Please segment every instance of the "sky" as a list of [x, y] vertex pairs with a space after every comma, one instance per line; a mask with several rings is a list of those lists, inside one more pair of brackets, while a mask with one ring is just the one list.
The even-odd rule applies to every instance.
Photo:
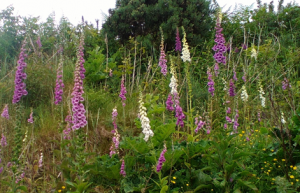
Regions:
[[[31, 16], [35, 17], [40, 16], [40, 21], [45, 21], [48, 16], [53, 12], [55, 12], [55, 18], [57, 23], [62, 16], [67, 17], [74, 26], [82, 22], [82, 17], [83, 15], [86, 22], [96, 24], [95, 20], [99, 19], [101, 25], [103, 21], [103, 13], [108, 15], [108, 10], [115, 7], [116, 0], [59, 0], [1, 0], [0, 6], [0, 10], [3, 10], [11, 4], [15, 9], [14, 14], [22, 16]], [[222, 8], [223, 6], [223, 10], [227, 10], [231, 5], [234, 9], [235, 4], [249, 5], [254, 4], [253, 7], [256, 8], [256, 0], [216, 0]], [[262, 0], [262, 3], [270, 2], [272, 0]], [[274, 0], [275, 7], [278, 3], [278, 0]], [[299, 4], [300, 0], [295, 0], [295, 2]], [[286, 0], [287, 2], [291, 0]]]

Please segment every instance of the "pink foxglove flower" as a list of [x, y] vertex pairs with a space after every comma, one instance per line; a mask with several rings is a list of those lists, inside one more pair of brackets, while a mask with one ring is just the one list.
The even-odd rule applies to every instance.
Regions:
[[27, 56], [27, 54], [25, 54], [26, 49], [25, 48], [26, 43], [26, 39], [25, 39], [22, 45], [20, 54], [19, 55], [18, 65], [17, 67], [15, 79], [14, 84], [15, 82], [15, 87], [14, 94], [13, 98], [12, 103], [18, 103], [23, 95], [27, 95], [28, 93], [26, 90], [26, 84], [23, 82], [27, 77], [26, 73], [24, 71], [27, 66], [27, 62], [26, 64], [25, 59]]
[[180, 51], [182, 50], [180, 38], [179, 31], [177, 27], [176, 32], [176, 42], [175, 51], [181, 52]]
[[195, 125], [197, 125], [196, 130], [195, 128], [195, 133], [198, 133], [199, 130], [202, 129], [205, 124], [205, 121], [202, 121], [200, 116], [199, 118], [201, 119], [199, 121], [197, 116], [195, 119]]
[[180, 100], [178, 93], [176, 93], [174, 94], [175, 106], [175, 116], [177, 119], [176, 125], [181, 125], [179, 126], [184, 127], [184, 123], [183, 121], [185, 118], [185, 116], [182, 109], [180, 105], [179, 98]]
[[211, 74], [210, 70], [207, 71], [208, 77], [209, 82], [207, 83], [208, 87], [208, 92], [210, 92], [212, 96], [214, 96], [214, 92], [215, 90], [214, 86], [214, 82], [212, 78], [212, 74]]
[[57, 105], [62, 102], [62, 98], [64, 85], [63, 80], [63, 74], [62, 65], [63, 61], [61, 56], [60, 62], [58, 66], [57, 73], [56, 83], [55, 92], [55, 104]]
[[290, 88], [291, 88], [291, 84], [290, 86], [289, 82], [287, 78], [283, 78], [285, 79], [282, 81], [282, 89], [285, 90], [289, 87]]
[[161, 34], [162, 37], [161, 38], [160, 52], [159, 65], [161, 68], [161, 72], [165, 77], [167, 73], [167, 67], [166, 62], [167, 64], [166, 55], [164, 49], [164, 42], [163, 33], [161, 29], [162, 36]]
[[215, 70], [215, 76], [217, 77], [219, 73], [219, 67], [218, 63], [215, 63], [214, 72]]
[[42, 46], [40, 38], [40, 36], [38, 36], [38, 38], [36, 42], [39, 48], [43, 47]]
[[71, 102], [72, 100], [72, 110], [73, 114], [72, 121], [73, 126], [72, 127], [73, 130], [77, 130], [86, 126], [87, 122], [85, 114], [86, 113], [85, 108], [83, 103], [84, 99], [82, 95], [83, 95], [84, 91], [83, 90], [83, 82], [84, 74], [85, 70], [83, 66], [84, 61], [83, 56], [83, 52], [84, 36], [82, 35], [80, 39], [79, 50], [78, 48], [77, 56], [77, 60], [75, 68], [74, 77], [74, 84], [73, 91], [71, 95], [72, 97]]
[[123, 106], [127, 105], [125, 104], [126, 98], [125, 94], [127, 93], [126, 88], [124, 84], [125, 81], [124, 76], [121, 81], [121, 88], [119, 96], [122, 100], [122, 104]]
[[120, 170], [120, 174], [124, 176], [122, 177], [126, 177], [125, 166], [125, 162], [123, 158], [122, 161], [122, 162]]
[[174, 111], [173, 102], [172, 96], [173, 95], [169, 94], [166, 102], [166, 107], [168, 111]]
[[159, 172], [161, 171], [162, 167], [163, 164], [166, 160], [164, 156], [164, 154], [165, 154], [167, 150], [166, 145], [164, 145], [164, 148], [160, 155], [159, 159], [157, 164], [156, 171]]
[[238, 121], [239, 113], [238, 115], [238, 110], [236, 110], [236, 113], [234, 121], [233, 129], [237, 132], [237, 129], [239, 125]]
[[6, 138], [2, 132], [1, 145], [3, 147], [7, 146], [7, 143]]
[[113, 76], [113, 72], [111, 68], [110, 70], [109, 75], [111, 78]]
[[215, 26], [216, 32], [215, 39], [216, 45], [212, 48], [215, 52], [214, 56], [213, 56], [217, 63], [223, 63], [225, 66], [226, 62], [226, 56], [224, 56], [225, 53], [227, 49], [225, 45], [225, 39], [222, 33], [223, 28], [221, 28], [221, 20], [222, 18], [221, 11], [219, 11], [219, 14], [217, 18], [216, 27]]
[[236, 82], [237, 81], [237, 77], [236, 72], [234, 67], [233, 72], [233, 78]]
[[9, 119], [8, 106], [8, 104], [6, 104], [2, 112], [1, 116], [7, 119]]
[[31, 108], [31, 111], [30, 116], [28, 120], [29, 123], [33, 123], [34, 122], [33, 117], [33, 112]]
[[229, 88], [229, 96], [234, 97], [235, 95], [235, 86], [233, 81], [231, 78]]

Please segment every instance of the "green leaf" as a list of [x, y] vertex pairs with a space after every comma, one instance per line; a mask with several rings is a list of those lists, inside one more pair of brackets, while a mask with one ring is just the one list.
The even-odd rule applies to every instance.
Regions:
[[267, 134], [268, 133], [268, 129], [264, 127], [263, 126], [260, 130], [260, 133], [263, 134]]
[[160, 192], [161, 193], [166, 193], [168, 189], [168, 186], [166, 185], [164, 186], [163, 186]]
[[257, 187], [251, 182], [247, 181], [244, 181], [240, 179], [236, 180], [242, 185], [243, 185], [250, 188], [255, 191], [258, 191]]
[[198, 186], [194, 189], [194, 193], [195, 192], [202, 189], [206, 189], [211, 187], [211, 185], [207, 185], [203, 184]]
[[17, 186], [17, 191], [19, 189], [20, 190], [24, 190], [22, 191], [28, 192], [27, 187], [23, 186], [19, 186], [18, 188]]

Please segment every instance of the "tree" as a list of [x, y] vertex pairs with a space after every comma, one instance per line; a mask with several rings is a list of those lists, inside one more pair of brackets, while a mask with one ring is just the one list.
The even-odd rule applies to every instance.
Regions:
[[174, 48], [176, 27], [184, 26], [187, 34], [187, 38], [190, 45], [194, 46], [199, 44], [211, 36], [211, 30], [214, 26], [214, 22], [212, 16], [214, 9], [210, 0], [131, 0], [117, 0], [115, 9], [109, 9], [109, 15], [106, 21], [103, 25], [103, 30], [108, 36], [110, 40], [115, 39], [123, 44], [131, 37], [148, 36], [155, 46], [158, 47], [160, 42], [160, 36], [159, 27], [163, 27], [165, 42], [167, 46], [167, 50], [173, 50]]

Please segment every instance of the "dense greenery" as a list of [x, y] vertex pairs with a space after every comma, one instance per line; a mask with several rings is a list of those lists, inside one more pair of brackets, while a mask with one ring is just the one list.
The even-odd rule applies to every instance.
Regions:
[[[0, 192], [137, 192], [150, 193], [183, 192], [187, 193], [198, 192], [300, 192], [300, 71], [299, 6], [294, 4], [281, 5], [276, 12], [272, 3], [261, 5], [258, 0], [258, 8], [244, 7], [220, 14], [209, 1], [118, 0], [116, 9], [110, 11], [109, 17], [101, 30], [86, 22], [75, 27], [65, 18], [61, 18], [57, 27], [52, 13], [45, 22], [38, 22], [39, 18], [15, 16], [12, 6], [0, 12], [0, 112], [8, 105], [9, 119], [0, 116]], [[68, 121], [68, 115], [74, 111], [74, 80], [78, 81], [78, 67], [83, 58], [80, 57], [82, 38], [84, 36], [84, 58], [85, 77], [82, 88], [87, 126], [70, 132], [70, 138], [64, 138], [68, 129], [73, 123]], [[26, 89], [28, 93], [19, 103], [13, 104], [14, 84], [21, 46], [25, 42], [27, 68]], [[213, 51], [216, 17], [220, 23], [226, 42], [226, 65], [220, 64], [217, 69]], [[186, 32], [191, 61], [182, 61], [182, 53], [174, 51], [176, 27], [180, 27], [180, 40]], [[56, 97], [56, 76], [61, 64], [63, 71], [63, 101], [58, 105], [53, 104]], [[176, 77], [178, 95], [173, 95], [175, 111], [169, 111], [166, 102], [170, 92]], [[167, 71], [166, 77], [161, 72], [161, 57], [166, 49]], [[183, 127], [177, 124], [179, 105], [185, 117]], [[119, 96], [124, 85], [127, 90], [124, 107]], [[145, 141], [145, 126], [155, 134]], [[120, 141], [119, 148], [114, 144], [117, 137]], [[28, 119], [33, 116], [33, 125]], [[162, 162], [161, 171], [157, 167]], [[214, 87], [212, 96], [211, 81]]]

